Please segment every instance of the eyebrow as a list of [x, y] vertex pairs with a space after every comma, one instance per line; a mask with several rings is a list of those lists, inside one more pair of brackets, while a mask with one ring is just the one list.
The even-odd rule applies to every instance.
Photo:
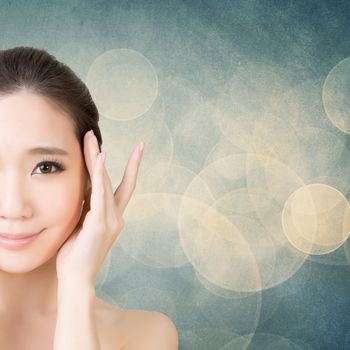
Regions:
[[28, 150], [28, 154], [35, 155], [59, 155], [68, 156], [69, 154], [68, 152], [62, 149], [55, 147], [36, 147]]

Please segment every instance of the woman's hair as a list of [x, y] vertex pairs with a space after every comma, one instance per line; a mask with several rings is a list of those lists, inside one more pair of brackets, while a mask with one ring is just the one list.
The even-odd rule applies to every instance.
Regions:
[[70, 115], [73, 123], [75, 134], [78, 140], [83, 154], [83, 142], [85, 133], [92, 129], [98, 141], [99, 147], [101, 152], [102, 138], [98, 124], [99, 118], [99, 113], [87, 87], [68, 66], [59, 61], [52, 55], [42, 49], [30, 47], [15, 47], [5, 50], [0, 50], [0, 96], [7, 95], [25, 90], [47, 97], [57, 104]]

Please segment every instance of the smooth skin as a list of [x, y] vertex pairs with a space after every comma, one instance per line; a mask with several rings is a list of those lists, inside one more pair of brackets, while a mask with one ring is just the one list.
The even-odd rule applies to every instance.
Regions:
[[[84, 150], [86, 162], [92, 181], [92, 189], [91, 200], [86, 201], [83, 213], [85, 218], [80, 220], [77, 233], [73, 235], [74, 248], [59, 253], [57, 261], [57, 271], [64, 278], [73, 278], [74, 282], [80, 276], [75, 276], [70, 271], [77, 271], [89, 281], [95, 281], [97, 272], [94, 266], [101, 266], [106, 255], [117, 238], [124, 225], [123, 214], [136, 186], [138, 172], [143, 153], [143, 142], [136, 146], [128, 161], [121, 183], [113, 193], [110, 179], [107, 173], [102, 155], [98, 150], [97, 141], [93, 134], [87, 133]], [[176, 328], [172, 321], [166, 316], [157, 312], [150, 313], [141, 311], [135, 313], [133, 317], [129, 317], [132, 323], [129, 327], [134, 327], [134, 332], [128, 339], [127, 345], [122, 348], [125, 350], [178, 350], [178, 336]], [[91, 247], [90, 252], [84, 247]], [[91, 263], [94, 259], [95, 263]]]
[[84, 138], [84, 147], [85, 159], [92, 181], [91, 195], [87, 195], [81, 217], [74, 232], [64, 244], [57, 256], [56, 264], [58, 281], [79, 281], [95, 285], [97, 275], [103, 263], [106, 256], [112, 247], [124, 225], [123, 214], [136, 186], [138, 171], [143, 152], [143, 142], [136, 146], [128, 161], [123, 178], [117, 189], [113, 192], [110, 178], [107, 172], [104, 160], [105, 152], [99, 152], [96, 138], [92, 132], [88, 132]]
[[[36, 232], [40, 229], [46, 228], [41, 235], [27, 247], [18, 251], [10, 251], [0, 246], [0, 336], [1, 344], [9, 344], [25, 335], [32, 336], [36, 329], [29, 329], [36, 324], [41, 334], [49, 335], [51, 328], [47, 328], [47, 332], [42, 332], [45, 326], [49, 327], [57, 312], [57, 293], [59, 282], [68, 283], [74, 279], [86, 283], [94, 284], [99, 270], [108, 252], [117, 238], [124, 225], [123, 214], [136, 185], [138, 171], [142, 156], [136, 147], [130, 156], [121, 183], [113, 192], [111, 182], [97, 146], [93, 143], [94, 137], [88, 134], [84, 135], [84, 153], [82, 157], [79, 143], [74, 134], [70, 117], [49, 99], [24, 90], [17, 93], [0, 97], [0, 232]], [[171, 320], [161, 313], [132, 310], [125, 310], [120, 325], [124, 324], [123, 330], [131, 333], [122, 349], [126, 350], [149, 349], [177, 349], [178, 343], [176, 329]], [[65, 171], [48, 174], [34, 172], [43, 156], [26, 154], [27, 149], [41, 144], [59, 147], [67, 151], [69, 156], [56, 156], [66, 167]], [[3, 342], [11, 329], [16, 329], [14, 339]], [[84, 160], [91, 178], [90, 188], [84, 167]], [[107, 325], [110, 330], [119, 326]], [[85, 198], [83, 210], [81, 206]], [[112, 343], [108, 349], [114, 348]]]

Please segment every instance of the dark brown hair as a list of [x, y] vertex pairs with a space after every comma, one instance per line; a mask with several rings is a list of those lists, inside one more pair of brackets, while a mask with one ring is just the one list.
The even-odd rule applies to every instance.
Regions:
[[99, 113], [87, 87], [73, 71], [66, 65], [59, 61], [45, 50], [32, 47], [25, 47], [24, 46], [11, 48], [6, 50], [0, 50], [0, 96], [15, 93], [25, 89], [29, 91], [49, 98], [70, 115], [73, 123], [75, 134], [78, 140], [83, 154], [83, 140], [86, 132], [92, 129], [98, 141], [99, 147], [101, 152], [102, 138], [98, 124], [99, 118]]

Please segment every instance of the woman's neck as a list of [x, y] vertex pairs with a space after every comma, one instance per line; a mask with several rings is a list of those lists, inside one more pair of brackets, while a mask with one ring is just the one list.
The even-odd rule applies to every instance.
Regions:
[[43, 316], [48, 316], [57, 313], [57, 288], [56, 255], [44, 264], [31, 271], [23, 273], [11, 273], [0, 269], [0, 314], [9, 317], [21, 318], [30, 317], [38, 315]]

